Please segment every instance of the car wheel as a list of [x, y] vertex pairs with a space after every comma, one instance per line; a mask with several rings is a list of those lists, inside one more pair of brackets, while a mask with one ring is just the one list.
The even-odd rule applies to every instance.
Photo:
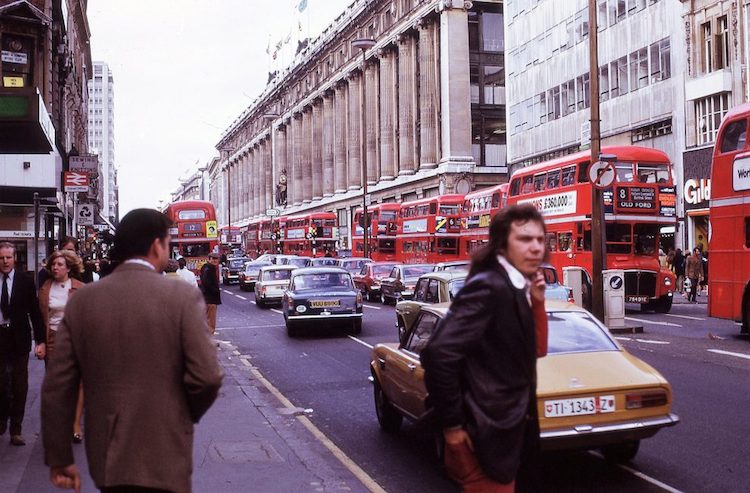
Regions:
[[286, 322], [287, 336], [293, 338], [299, 336], [299, 329], [292, 322], [288, 321]]
[[368, 291], [367, 294], [367, 299], [372, 302], [374, 302], [378, 300], [378, 298], [377, 294], [373, 293], [372, 291]]
[[604, 456], [607, 461], [613, 464], [624, 464], [630, 462], [636, 455], [638, 451], [640, 442], [636, 440], [636, 441], [622, 443], [614, 445], [606, 446], [601, 449]]
[[672, 307], [673, 297], [665, 295], [660, 298], [656, 304], [655, 310], [659, 313], [669, 313]]
[[390, 403], [384, 393], [376, 378], [373, 383], [374, 393], [374, 400], [376, 413], [379, 424], [382, 430], [388, 433], [395, 433], [399, 431], [403, 420], [403, 418]]
[[361, 334], [362, 330], [362, 318], [353, 320], [350, 334], [355, 335]]
[[265, 308], [266, 306], [265, 302], [261, 299], [256, 297], [256, 306], [260, 308]]

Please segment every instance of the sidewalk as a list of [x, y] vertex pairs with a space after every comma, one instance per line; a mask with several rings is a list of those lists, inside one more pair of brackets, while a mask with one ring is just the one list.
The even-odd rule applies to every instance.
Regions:
[[[378, 486], [371, 482], [367, 488], [350, 469], [357, 470], [356, 466], [347, 467], [323, 443], [324, 437], [316, 437], [307, 418], [297, 418], [297, 412], [274, 396], [264, 384], [262, 377], [245, 358], [241, 359], [229, 343], [220, 342], [219, 359], [226, 373], [219, 398], [196, 427], [193, 456], [193, 492], [356, 492], [379, 491]], [[49, 483], [48, 468], [44, 466], [40, 430], [40, 390], [44, 369], [43, 363], [34, 359], [29, 364], [29, 391], [24, 429], [27, 445], [23, 447], [9, 446], [7, 433], [0, 438], [0, 492], [60, 492]], [[75, 445], [76, 460], [83, 477], [82, 492], [97, 492], [89, 476], [83, 445]], [[365, 483], [370, 479], [360, 473]]]

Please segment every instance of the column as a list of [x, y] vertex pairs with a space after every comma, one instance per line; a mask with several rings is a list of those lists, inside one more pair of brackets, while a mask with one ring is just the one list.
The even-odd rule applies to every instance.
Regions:
[[[286, 175], [287, 167], [287, 136], [288, 124], [283, 123], [277, 128], [275, 137], [276, 151], [276, 168], [275, 173], [276, 181], [273, 185], [274, 196], [275, 198], [276, 190], [282, 173]], [[274, 197], [274, 203], [276, 207], [282, 207], [282, 204], [278, 203]], [[288, 191], [288, 185], [287, 187], [287, 193]]]
[[348, 77], [348, 141], [348, 179], [347, 181], [349, 190], [358, 190], [361, 186], [361, 137], [360, 133], [361, 125], [361, 74], [357, 71], [353, 71]]
[[471, 148], [471, 115], [469, 69], [468, 28], [468, 16], [463, 4], [455, 7], [441, 4], [440, 8], [440, 87], [441, 97], [440, 101], [441, 119], [441, 163], [462, 164], [474, 164]]
[[347, 188], [347, 85], [342, 81], [336, 88], [335, 93], [335, 119], [334, 150], [334, 171], [335, 193], [344, 193]]
[[416, 132], [416, 120], [418, 112], [417, 104], [416, 67], [415, 53], [416, 41], [410, 34], [403, 34], [398, 41], [398, 68], [399, 92], [398, 96], [399, 118], [399, 175], [405, 175], [414, 174], [417, 163]]
[[368, 184], [376, 184], [379, 179], [380, 173], [380, 151], [378, 143], [379, 131], [379, 81], [378, 64], [374, 61], [367, 61], [365, 72], [366, 126], [365, 130], [366, 146], [367, 180]]
[[259, 144], [257, 142], [253, 148], [253, 156], [251, 174], [252, 208], [250, 216], [254, 216], [258, 214], [260, 207], [260, 197], [261, 189], [259, 185], [259, 169], [263, 166], [262, 155]]
[[252, 171], [252, 159], [249, 150], [245, 150], [242, 154], [240, 165], [240, 172], [242, 179], [239, 181], [241, 190], [239, 195], [241, 200], [241, 212], [239, 215], [238, 219], [247, 219], [250, 214], [250, 192], [251, 190], [249, 178]]
[[420, 19], [419, 28], [419, 98], [420, 120], [420, 169], [427, 169], [437, 167], [439, 153], [438, 144], [439, 106], [439, 93], [437, 85], [439, 68], [436, 59], [437, 26], [433, 19], [428, 18]]
[[303, 191], [302, 178], [303, 180], [301, 158], [303, 143], [302, 120], [302, 114], [298, 113], [294, 115], [292, 122], [293, 132], [293, 158], [292, 163], [293, 171], [292, 178], [293, 206], [301, 205], [302, 201], [302, 189]]
[[230, 183], [231, 191], [231, 215], [232, 221], [236, 223], [239, 217], [238, 212], [239, 196], [238, 189], [239, 191], [238, 182], [240, 178], [238, 171], [237, 161], [233, 160], [231, 164], [230, 172], [231, 178], [231, 185]]
[[229, 200], [229, 170], [228, 163], [226, 163], [222, 171], [222, 212], [222, 224], [226, 224], [228, 222]]
[[323, 120], [322, 151], [322, 165], [323, 197], [329, 197], [333, 195], [334, 189], [334, 122], [335, 118], [334, 107], [334, 92], [330, 90], [324, 94], [323, 101]]
[[323, 164], [322, 160], [323, 150], [323, 107], [321, 99], [317, 99], [313, 102], [311, 120], [311, 143], [310, 147], [312, 155], [311, 157], [312, 163], [312, 200], [318, 200], [323, 197]]
[[398, 95], [396, 89], [397, 85], [396, 56], [395, 52], [389, 48], [385, 48], [379, 51], [380, 67], [380, 180], [393, 180], [397, 174], [398, 154], [398, 149], [396, 145], [396, 133], [398, 129], [397, 99]]
[[302, 116], [302, 165], [303, 203], [310, 203], [313, 196], [313, 188], [312, 181], [313, 181], [312, 168], [312, 107], [305, 107]]
[[272, 128], [267, 139], [263, 142], [265, 153], [265, 161], [266, 165], [263, 167], [264, 199], [264, 206], [261, 213], [265, 214], [266, 209], [272, 208], [274, 207], [273, 196], [273, 149], [272, 142], [273, 144]]

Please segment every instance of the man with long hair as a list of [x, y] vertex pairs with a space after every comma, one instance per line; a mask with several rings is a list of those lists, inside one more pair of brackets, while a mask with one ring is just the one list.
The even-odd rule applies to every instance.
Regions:
[[519, 477], [519, 490], [528, 487], [524, 480], [534, 480], [529, 472], [538, 451], [539, 428], [536, 407], [536, 359], [547, 352], [547, 321], [544, 305], [545, 280], [539, 268], [545, 256], [545, 226], [542, 216], [532, 205], [509, 206], [497, 214], [490, 223], [489, 242], [473, 258], [466, 284], [455, 298], [447, 315], [422, 353], [421, 360], [425, 370], [425, 382], [445, 439], [445, 464], [447, 472], [467, 492], [513, 492]]

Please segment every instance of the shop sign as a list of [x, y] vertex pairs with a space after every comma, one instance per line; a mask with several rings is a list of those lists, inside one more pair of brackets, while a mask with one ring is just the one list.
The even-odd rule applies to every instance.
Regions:
[[683, 192], [685, 202], [689, 204], [697, 205], [703, 202], [708, 202], [710, 198], [711, 179], [689, 179], [685, 181]]
[[0, 57], [3, 63], [10, 63], [26, 65], [28, 62], [28, 56], [26, 53], [10, 51], [6, 50], [2, 50]]
[[[4, 230], [0, 230], [0, 238], [7, 239], [33, 239], [33, 231], [22, 231]], [[43, 232], [40, 231], [39, 238], [44, 238]]]

